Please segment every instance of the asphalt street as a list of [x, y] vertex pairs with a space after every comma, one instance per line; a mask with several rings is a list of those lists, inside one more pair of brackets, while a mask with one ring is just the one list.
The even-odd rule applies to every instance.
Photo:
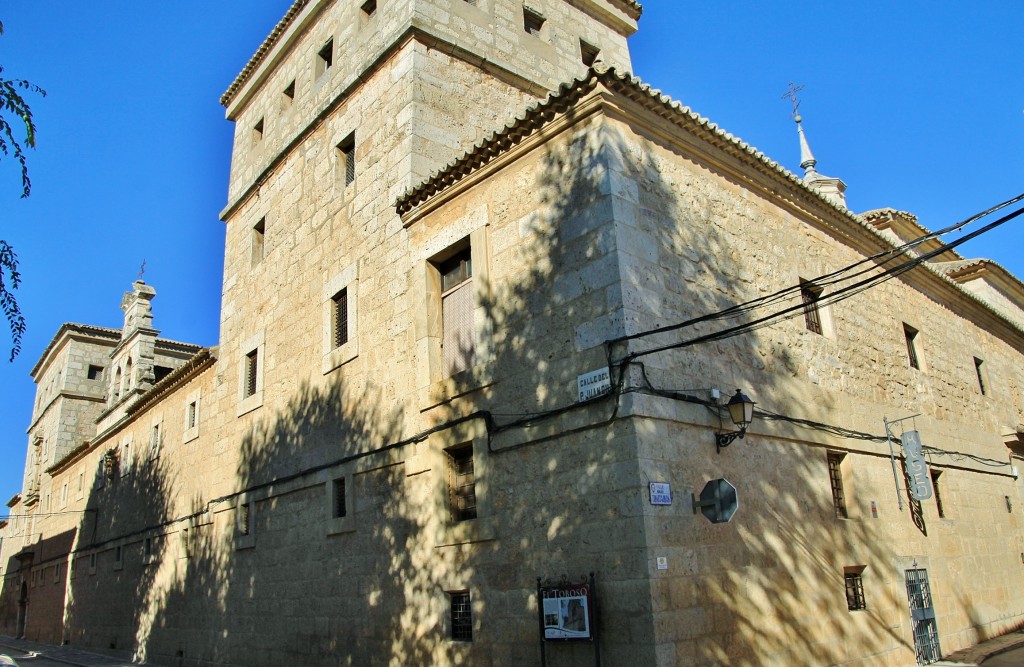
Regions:
[[1007, 652], [992, 656], [984, 661], [984, 667], [1024, 667], [1024, 647], [1020, 647]]

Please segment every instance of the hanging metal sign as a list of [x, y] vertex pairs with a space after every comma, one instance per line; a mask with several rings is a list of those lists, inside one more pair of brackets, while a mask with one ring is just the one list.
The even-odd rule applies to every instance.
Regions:
[[922, 444], [919, 433], [915, 430], [904, 431], [902, 441], [905, 457], [909, 488], [910, 493], [913, 499], [920, 501], [926, 500], [932, 497], [932, 490], [927, 463], [924, 457]]

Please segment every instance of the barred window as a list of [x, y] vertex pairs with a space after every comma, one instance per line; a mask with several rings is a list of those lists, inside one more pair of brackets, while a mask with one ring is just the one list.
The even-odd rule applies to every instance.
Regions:
[[818, 303], [822, 294], [823, 289], [803, 280], [800, 285], [800, 289], [805, 318], [805, 323], [807, 330], [822, 335], [823, 331]]
[[477, 514], [474, 467], [472, 445], [469, 444], [447, 450], [449, 483], [450, 511], [452, 521], [457, 522], [475, 519]]
[[348, 342], [349, 335], [348, 324], [348, 298], [347, 287], [338, 292], [332, 299], [333, 304], [332, 319], [333, 344], [336, 349]]
[[861, 572], [846, 572], [844, 576], [847, 602], [849, 611], [862, 610], [866, 609], [865, 597], [864, 593], [862, 576]]
[[847, 510], [843, 486], [841, 465], [844, 458], [844, 454], [834, 453], [827, 453], [828, 470], [833, 500], [834, 511], [837, 518], [848, 518]]
[[247, 397], [255, 395], [257, 388], [258, 366], [259, 362], [258, 357], [258, 350], [253, 350], [246, 355], [246, 372], [245, 379], [244, 396]]
[[917, 350], [916, 339], [918, 335], [918, 330], [904, 323], [903, 326], [907, 351], [909, 364], [911, 368], [920, 369], [920, 365]]
[[354, 132], [349, 135], [337, 145], [337, 151], [339, 162], [339, 169], [343, 171], [343, 175], [344, 185], [347, 186], [354, 182], [356, 165], [355, 157], [355, 141]]
[[472, 633], [472, 618], [470, 594], [466, 592], [453, 592], [449, 594], [450, 608], [450, 618], [451, 640], [471, 642], [473, 638]]

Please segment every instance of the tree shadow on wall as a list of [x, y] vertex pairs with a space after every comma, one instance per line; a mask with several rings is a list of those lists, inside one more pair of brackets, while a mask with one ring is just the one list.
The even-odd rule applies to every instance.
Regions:
[[[782, 664], [827, 664], [905, 643], [880, 610], [903, 606], [892, 586], [851, 622], [832, 622], [823, 634], [822, 622], [845, 614], [844, 565], [866, 565], [870, 574], [888, 572], [891, 557], [876, 523], [834, 520], [824, 450], [754, 436], [719, 458], [711, 450], [719, 415], [702, 407], [674, 413], [689, 426], [628, 417], [630, 411], [672, 415], [671, 398], [639, 399], [665, 389], [708, 397], [692, 388], [756, 386], [761, 406], [797, 405], [806, 398], [791, 377], [804, 374], [815, 351], [790, 349], [790, 335], [772, 329], [643, 357], [644, 374], [631, 368], [615, 413], [613, 398], [563, 412], [575, 400], [577, 376], [607, 364], [602, 341], [705, 315], [785, 287], [773, 276], [757, 272], [747, 258], [788, 252], [778, 237], [752, 241], [746, 229], [758, 227], [771, 202], [734, 192], [745, 185], [668, 143], [621, 133], [609, 123], [547, 144], [531, 188], [519, 187], [490, 201], [492, 259], [490, 297], [484, 305], [493, 340], [493, 359], [455, 377], [460, 398], [441, 405], [432, 416], [440, 423], [482, 409], [494, 413], [497, 424], [519, 423], [515, 428], [491, 430], [486, 475], [498, 536], [496, 543], [467, 550], [480, 589], [502, 601], [508, 620], [490, 631], [499, 654], [534, 660], [538, 638], [534, 579], [597, 572], [601, 606], [602, 655], [611, 662], [756, 665], [767, 657]], [[746, 478], [741, 494], [749, 500], [729, 525], [712, 526], [690, 512], [684, 489], [699, 489], [708, 478]], [[632, 343], [629, 351], [646, 349], [721, 329], [718, 321]], [[651, 507], [646, 494], [649, 481], [671, 481], [679, 494], [671, 510]], [[548, 644], [549, 658], [581, 665], [593, 659], [588, 645]], [[654, 555], [672, 552], [670, 571], [657, 570]], [[827, 636], [829, 640], [810, 645], [808, 636]]]
[[151, 630], [150, 620], [160, 601], [153, 584], [174, 550], [173, 526], [169, 524], [174, 480], [168, 472], [166, 457], [153, 457], [148, 449], [138, 448], [126, 458], [122, 449], [115, 446], [109, 450], [94, 475], [78, 531], [79, 536], [65, 614], [66, 642], [141, 658]]

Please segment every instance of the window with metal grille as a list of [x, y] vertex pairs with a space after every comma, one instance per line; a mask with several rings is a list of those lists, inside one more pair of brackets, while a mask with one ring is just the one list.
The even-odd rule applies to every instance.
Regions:
[[102, 380], [103, 370], [104, 370], [102, 366], [90, 365], [89, 364], [87, 378], [90, 380]]
[[334, 51], [333, 38], [327, 41], [322, 48], [318, 51], [315, 72], [315, 77], [318, 78], [329, 70], [333, 65], [333, 59]]
[[823, 331], [819, 309], [818, 302], [823, 292], [822, 288], [816, 286], [808, 282], [802, 281], [800, 285], [800, 289], [805, 319], [806, 329], [820, 335], [824, 332]]
[[344, 186], [348, 186], [354, 181], [356, 165], [355, 156], [355, 141], [354, 132], [349, 135], [337, 145], [337, 151], [339, 166], [339, 170], [343, 169]]
[[472, 618], [470, 594], [467, 592], [449, 592], [450, 610], [450, 617], [451, 639], [457, 641], [472, 641]]
[[441, 275], [442, 347], [443, 367], [449, 376], [472, 367], [475, 362], [471, 249], [467, 248], [440, 264], [438, 268]]
[[837, 518], [848, 518], [847, 510], [843, 486], [841, 466], [845, 455], [837, 453], [827, 453], [828, 470], [835, 514]]
[[240, 513], [238, 525], [238, 530], [241, 535], [246, 536], [250, 534], [251, 530], [251, 507], [249, 503], [243, 503], [240, 508]]
[[593, 65], [600, 53], [600, 49], [597, 47], [581, 39], [580, 40], [581, 59], [584, 65], [589, 67]]
[[252, 228], [252, 242], [251, 265], [255, 266], [261, 263], [264, 257], [265, 251], [265, 218], [261, 218]]
[[939, 483], [941, 472], [933, 469], [930, 470], [930, 474], [937, 511], [940, 518], [944, 518], [945, 516], [944, 510], [941, 497]]
[[477, 515], [474, 466], [472, 445], [469, 444], [447, 450], [449, 485], [449, 500], [451, 520], [457, 522], [474, 519]]
[[919, 359], [916, 347], [916, 339], [918, 335], [918, 331], [904, 322], [903, 327], [907, 351], [909, 364], [911, 368], [920, 369]]
[[333, 517], [340, 518], [347, 516], [346, 491], [346, 485], [345, 478], [339, 478], [334, 480], [333, 485]]
[[986, 395], [987, 392], [986, 385], [984, 378], [983, 368], [984, 362], [980, 359], [975, 357], [974, 362], [979, 389], [982, 395]]
[[524, 24], [524, 28], [527, 33], [536, 36], [540, 36], [541, 31], [545, 22], [545, 18], [540, 14], [525, 7], [523, 8]]
[[253, 396], [256, 393], [259, 361], [258, 358], [258, 350], [253, 350], [246, 355], [246, 367], [244, 393], [245, 397]]
[[333, 304], [332, 311], [332, 326], [333, 344], [336, 349], [348, 342], [349, 337], [348, 324], [348, 300], [347, 287], [336, 294], [332, 299]]
[[849, 610], [862, 610], [866, 609], [865, 597], [864, 593], [862, 575], [860, 572], [846, 572], [844, 576], [845, 581], [846, 595]]

